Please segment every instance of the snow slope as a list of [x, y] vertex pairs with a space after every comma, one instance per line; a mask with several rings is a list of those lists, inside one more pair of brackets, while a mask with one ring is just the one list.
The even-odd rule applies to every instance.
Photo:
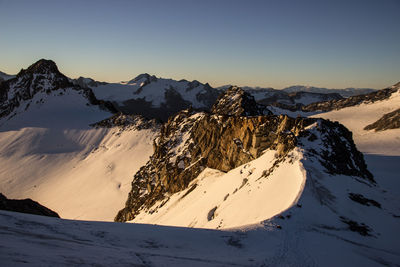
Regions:
[[112, 115], [96, 106], [90, 105], [86, 98], [82, 97], [81, 92], [73, 90], [57, 90], [48, 94], [39, 92], [33, 97], [32, 101], [28, 101], [23, 104], [9, 116], [0, 120], [0, 191], [11, 198], [31, 198], [59, 213], [61, 217], [70, 219], [113, 220], [116, 213], [123, 205], [129, 191], [132, 175], [145, 163], [152, 152], [152, 141], [158, 131], [149, 129], [145, 130], [110, 128], [93, 128], [88, 125]]
[[293, 159], [291, 163], [285, 162], [267, 178], [262, 177], [263, 171], [270, 169], [275, 161], [275, 150], [268, 150], [259, 158], [226, 173], [216, 170], [207, 168], [192, 182], [187, 189], [171, 196], [167, 202], [163, 201], [156, 203], [154, 207], [163, 206], [155, 212], [142, 212], [132, 222], [147, 223], [153, 223], [165, 225], [208, 228], [228, 228], [257, 223], [276, 215], [292, 206], [301, 194], [305, 181], [304, 171], [299, 160], [301, 155], [297, 150], [290, 155]]
[[[7, 266], [35, 265], [42, 266], [98, 265], [115, 266], [359, 266], [395, 266], [400, 263], [399, 214], [398, 196], [380, 192], [380, 188], [347, 176], [339, 175], [329, 176], [317, 164], [304, 156], [301, 160], [305, 169], [309, 171], [300, 176], [305, 179], [303, 191], [293, 190], [294, 204], [279, 215], [256, 224], [228, 230], [217, 230], [186, 228], [145, 224], [130, 224], [78, 221], [66, 220], [0, 211], [0, 232], [5, 238], [0, 239], [1, 250], [0, 261]], [[249, 204], [240, 203], [241, 209], [231, 210], [230, 218], [237, 217], [244, 221], [246, 215], [260, 210], [265, 211], [267, 206], [275, 204], [258, 199], [256, 206], [249, 196], [240, 200]], [[200, 193], [204, 190], [215, 190], [219, 197], [223, 189], [218, 187], [216, 178], [220, 173], [207, 169], [199, 178], [201, 192], [194, 190], [185, 197]], [[357, 193], [380, 202], [381, 206], [363, 205], [349, 199], [348, 193]], [[183, 219], [186, 211], [190, 217], [193, 211], [188, 207], [179, 214], [178, 207], [170, 206], [171, 212]], [[204, 222], [204, 210], [200, 202], [207, 201], [200, 197], [199, 203], [191, 205], [199, 207], [199, 225]], [[235, 193], [246, 195], [250, 187], [245, 185]], [[302, 188], [299, 180], [296, 186], [288, 182], [284, 188]], [[285, 190], [270, 193], [286, 198]], [[222, 204], [215, 210], [221, 209], [221, 214], [227, 211]], [[356, 228], [367, 229], [366, 235], [362, 235], [363, 231], [357, 232]], [[270, 182], [275, 183], [279, 181], [260, 181], [265, 185]], [[263, 160], [268, 162], [268, 151]], [[241, 166], [242, 169], [248, 171], [248, 167]], [[233, 193], [226, 201], [235, 197]], [[282, 169], [289, 167], [284, 163]], [[214, 204], [215, 199], [207, 202]], [[295, 162], [293, 168], [299, 168]], [[301, 193], [299, 197], [294, 195]]]
[[364, 130], [364, 127], [378, 120], [385, 114], [400, 108], [400, 90], [398, 90], [388, 99], [371, 103], [365, 103], [355, 106], [332, 111], [325, 113], [314, 115], [311, 117], [319, 117], [332, 120], [333, 121], [337, 121], [346, 126], [349, 130], [353, 132], [353, 137], [358, 148], [362, 152], [369, 154], [376, 154], [396, 156], [400, 156], [400, 129], [395, 129], [376, 132], [373, 130]]

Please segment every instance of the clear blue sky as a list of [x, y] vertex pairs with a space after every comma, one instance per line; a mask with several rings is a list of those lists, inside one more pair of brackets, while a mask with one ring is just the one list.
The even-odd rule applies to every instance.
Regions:
[[277, 88], [298, 84], [320, 86], [331, 88], [358, 87], [382, 88], [400, 81], [400, 0], [394, 0], [333, 0], [329, 1], [321, 0], [232, 1], [212, 0], [109, 1], [71, 0], [62, 1], [52, 0], [0, 0], [0, 70], [9, 73], [15, 73], [41, 58], [53, 59], [63, 73], [70, 77], [85, 76], [104, 81], [116, 81], [127, 80], [145, 72], [168, 78], [198, 80], [216, 86], [227, 84], [258, 86], [269, 86]]

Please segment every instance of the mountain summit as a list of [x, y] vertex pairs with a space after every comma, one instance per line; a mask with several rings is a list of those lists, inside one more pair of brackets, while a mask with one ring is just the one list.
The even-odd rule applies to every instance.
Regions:
[[[99, 105], [107, 109], [112, 112], [115, 112], [113, 106], [105, 101], [99, 101], [95, 96], [90, 88], [83, 88], [78, 85], [73, 84], [66, 76], [59, 71], [57, 65], [51, 60], [41, 59], [27, 68], [28, 69], [22, 69], [16, 76], [16, 77], [3, 82], [0, 85], [0, 118], [8, 115], [15, 111], [19, 107], [23, 105], [25, 111], [29, 108], [32, 102], [35, 104], [43, 104], [45, 99], [64, 95], [73, 91], [83, 96], [91, 105]], [[36, 100], [33, 99], [37, 96]]]
[[239, 87], [235, 86], [232, 86], [220, 95], [213, 106], [211, 112], [215, 114], [233, 116], [258, 116], [266, 114], [271, 114], [264, 106], [257, 103], [252, 95], [248, 93]]

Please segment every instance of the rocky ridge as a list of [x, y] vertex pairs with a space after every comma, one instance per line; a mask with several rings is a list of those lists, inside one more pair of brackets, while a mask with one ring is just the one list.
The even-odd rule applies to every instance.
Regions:
[[26, 213], [32, 214], [59, 218], [59, 215], [55, 212], [41, 205], [37, 202], [30, 199], [18, 200], [7, 199], [4, 195], [0, 193], [0, 210], [4, 210], [17, 212]]
[[149, 120], [142, 116], [138, 115], [129, 115], [118, 113], [110, 117], [99, 122], [89, 125], [95, 128], [109, 128], [118, 127], [124, 130], [133, 130], [154, 129], [160, 129], [160, 125], [155, 119]]
[[390, 129], [395, 129], [400, 128], [400, 108], [398, 109], [383, 115], [382, 117], [375, 122], [365, 127], [364, 130], [369, 130], [382, 131]]
[[[115, 221], [131, 221], [139, 211], [155, 212], [149, 208], [156, 202], [162, 200], [166, 203], [169, 195], [187, 188], [190, 182], [198, 176], [206, 167], [220, 170], [225, 172], [257, 158], [267, 149], [276, 150], [276, 163], [272, 166], [277, 166], [281, 161], [287, 160], [287, 154], [296, 147], [303, 148], [306, 154], [317, 159], [325, 169], [327, 173], [332, 175], [341, 174], [357, 177], [365, 182], [373, 184], [374, 180], [371, 174], [367, 169], [362, 155], [356, 148], [352, 139], [352, 134], [341, 124], [320, 119], [302, 118], [291, 118], [287, 116], [260, 115], [264, 112], [257, 108], [248, 99], [246, 94], [232, 94], [238, 92], [239, 88], [232, 88], [220, 96], [212, 109], [212, 113], [196, 113], [189, 109], [183, 111], [171, 118], [162, 126], [160, 135], [154, 142], [154, 153], [146, 164], [135, 174], [125, 208], [117, 214]], [[265, 173], [265, 177], [273, 171], [273, 167]]]
[[358, 105], [364, 103], [372, 103], [378, 101], [384, 100], [390, 98], [392, 94], [398, 91], [400, 87], [400, 82], [390, 87], [380, 90], [366, 94], [353, 96], [344, 99], [340, 99], [320, 102], [312, 103], [308, 105], [300, 106], [292, 106], [284, 104], [277, 104], [276, 106], [280, 108], [286, 109], [292, 111], [296, 111], [300, 110], [304, 112], [312, 112], [316, 111], [327, 112], [332, 110], [336, 110], [344, 108]]
[[264, 106], [257, 103], [252, 95], [247, 92], [236, 86], [232, 86], [219, 96], [211, 110], [212, 113], [217, 114], [231, 116], [250, 116], [271, 115], [272, 113]]

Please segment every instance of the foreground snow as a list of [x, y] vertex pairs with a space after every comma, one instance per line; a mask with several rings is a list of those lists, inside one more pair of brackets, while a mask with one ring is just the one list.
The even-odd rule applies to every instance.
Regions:
[[2, 119], [0, 123], [0, 191], [8, 197], [17, 199], [26, 198], [31, 198], [57, 212], [62, 218], [78, 219], [103, 220], [112, 221], [118, 210], [123, 206], [129, 192], [132, 176], [148, 159], [152, 152], [152, 142], [157, 132], [150, 130], [137, 130], [133, 129], [124, 131], [117, 128], [105, 129], [94, 129], [88, 125], [110, 116], [110, 113], [101, 110], [96, 106], [87, 105], [86, 100], [77, 91], [65, 91], [61, 97], [57, 91], [50, 95], [44, 94], [37, 94], [33, 100], [31, 105], [25, 112], [25, 106], [21, 106], [14, 117]]

